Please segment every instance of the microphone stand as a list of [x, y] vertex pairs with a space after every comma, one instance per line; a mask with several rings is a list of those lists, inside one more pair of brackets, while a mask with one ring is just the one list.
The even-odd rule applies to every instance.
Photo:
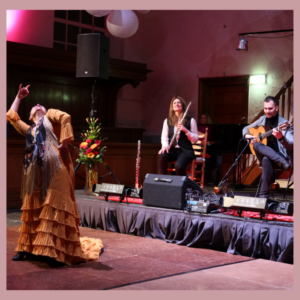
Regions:
[[226, 184], [225, 196], [227, 197], [228, 193], [228, 176], [232, 168], [237, 165], [238, 162], [241, 156], [245, 150], [249, 145], [250, 144], [250, 140], [248, 138], [247, 144], [236, 159], [232, 165], [222, 179], [218, 185], [218, 187], [219, 187], [224, 184]]
[[[94, 83], [92, 87], [92, 92], [91, 96], [92, 100], [91, 105], [91, 110], [89, 116], [91, 118], [95, 117], [95, 112], [96, 112], [98, 111], [94, 110], [94, 105], [96, 98], [97, 100], [97, 96], [99, 88], [98, 86], [97, 90], [95, 94], [95, 88], [97, 85], [97, 79], [94, 79]], [[74, 169], [75, 174], [76, 172], [82, 163], [80, 161]]]
[[97, 81], [96, 78], [94, 81], [94, 85], [92, 87], [92, 92], [91, 96], [92, 100], [91, 105], [90, 118], [96, 117], [95, 116], [95, 112], [97, 112], [97, 110], [94, 110], [94, 105], [96, 98], [97, 100], [97, 95], [99, 90], [99, 86], [97, 89], [96, 94], [95, 92], [95, 88], [97, 85]]
[[[92, 87], [92, 93], [91, 95], [92, 99], [91, 106], [91, 110], [89, 116], [91, 118], [95, 117], [95, 112], [97, 112], [98, 111], [94, 109], [94, 105], [96, 98], [97, 100], [97, 96], [99, 89], [99, 87], [98, 86], [96, 91], [95, 93], [95, 88], [97, 85], [97, 79], [94, 79], [94, 84]], [[102, 157], [103, 162], [103, 166], [108, 170], [108, 173], [98, 178], [98, 180], [100, 180], [110, 175], [111, 176], [112, 176], [114, 180], [117, 184], [121, 184], [120, 183]], [[76, 172], [82, 163], [80, 161], [76, 167], [75, 167], [74, 171], [76, 174]]]

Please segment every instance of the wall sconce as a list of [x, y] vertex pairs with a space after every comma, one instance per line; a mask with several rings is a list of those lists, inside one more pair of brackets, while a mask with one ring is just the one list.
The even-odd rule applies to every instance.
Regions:
[[247, 37], [242, 36], [239, 36], [239, 40], [238, 45], [236, 49], [237, 50], [241, 50], [248, 51], [248, 42], [246, 38]]
[[[243, 33], [239, 33], [239, 41], [236, 50], [239, 50], [248, 51], [248, 41], [246, 40], [246, 36], [249, 36], [262, 34], [275, 33], [284, 32], [293, 31], [293, 29], [287, 29], [285, 30], [268, 31], [260, 32], [255, 32]], [[275, 37], [273, 38], [277, 38], [279, 37]]]
[[254, 75], [250, 76], [250, 84], [261, 84], [265, 83], [265, 75]]

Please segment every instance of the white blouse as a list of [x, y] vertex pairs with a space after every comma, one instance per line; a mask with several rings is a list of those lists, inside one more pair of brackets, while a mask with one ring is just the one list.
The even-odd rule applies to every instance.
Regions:
[[[198, 140], [198, 130], [196, 120], [193, 118], [191, 118], [190, 126], [191, 130], [186, 133], [188, 140], [189, 140], [193, 143], [196, 143]], [[166, 147], [169, 146], [169, 140], [168, 136], [169, 132], [168, 121], [169, 120], [165, 119], [163, 126], [161, 137], [161, 141], [162, 147]], [[178, 131], [177, 130], [177, 126], [174, 126], [174, 132]]]

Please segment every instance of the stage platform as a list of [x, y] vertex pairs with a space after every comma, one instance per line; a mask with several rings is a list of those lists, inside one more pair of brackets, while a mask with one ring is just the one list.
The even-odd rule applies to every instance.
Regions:
[[[281, 220], [261, 220], [254, 217], [250, 217], [245, 214], [240, 217], [234, 215], [234, 213], [228, 214], [223, 213], [211, 214], [203, 214], [177, 210], [147, 206], [142, 205], [142, 199], [128, 198], [128, 203], [125, 198], [121, 203], [116, 195], [109, 197], [107, 201], [98, 197], [85, 195], [83, 190], [76, 190], [75, 195], [82, 223], [80, 226], [114, 232], [162, 240], [169, 243], [195, 248], [204, 248], [254, 258], [260, 258], [278, 262], [293, 263], [293, 239], [294, 235], [293, 222], [290, 222], [292, 217], [285, 217]], [[256, 191], [253, 188], [233, 193], [240, 195], [251, 194]], [[292, 195], [289, 195], [290, 201], [292, 201]], [[130, 203], [132, 199], [136, 203]], [[280, 197], [280, 194], [275, 196]]]

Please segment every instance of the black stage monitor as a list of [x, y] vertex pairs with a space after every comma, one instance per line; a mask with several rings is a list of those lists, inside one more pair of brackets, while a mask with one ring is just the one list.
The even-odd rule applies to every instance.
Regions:
[[199, 191], [201, 196], [203, 195], [203, 192], [198, 184], [191, 180], [186, 176], [167, 175], [151, 174], [146, 174], [145, 179], [143, 185], [143, 205], [153, 206], [166, 208], [177, 209], [183, 210], [187, 206], [185, 196], [188, 188]]

